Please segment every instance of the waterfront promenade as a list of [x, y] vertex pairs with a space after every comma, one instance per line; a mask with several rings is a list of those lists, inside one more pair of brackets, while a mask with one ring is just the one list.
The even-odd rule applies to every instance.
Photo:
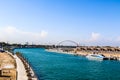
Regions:
[[118, 47], [103, 47], [91, 46], [93, 47], [84, 46], [84, 47], [70, 48], [57, 48], [47, 49], [47, 51], [54, 52], [62, 53], [69, 54], [77, 55], [84, 56], [88, 56], [86, 55], [90, 54], [94, 53], [103, 55], [107, 58], [105, 59], [116, 60], [120, 60], [120, 48]]
[[17, 66], [18, 77], [17, 75], [17, 80], [28, 80], [27, 74], [24, 66], [21, 60], [15, 55], [14, 56], [16, 60]]
[[[37, 75], [36, 77], [35, 73], [30, 65], [26, 59], [21, 53], [17, 52], [15, 55], [16, 59], [17, 58], [16, 62], [17, 61], [19, 68], [18, 66], [18, 70], [19, 74], [18, 73], [19, 77], [17, 77], [21, 80], [22, 75], [24, 79], [25, 80], [38, 80]], [[21, 71], [21, 67], [22, 65], [22, 69]], [[20, 64], [19, 65], [19, 63], [20, 63]], [[23, 72], [25, 73], [22, 73]]]

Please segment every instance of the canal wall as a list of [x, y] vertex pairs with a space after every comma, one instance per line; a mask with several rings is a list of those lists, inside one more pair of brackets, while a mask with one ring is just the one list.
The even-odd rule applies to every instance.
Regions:
[[[96, 54], [99, 54], [104, 55], [107, 59], [116, 60], [120, 60], [120, 52], [105, 52], [101, 51], [103, 52], [96, 52]], [[95, 51], [79, 51], [74, 54], [85, 56], [89, 54], [91, 54]]]
[[38, 79], [35, 73], [27, 60], [22, 54], [18, 53], [16, 54], [18, 58], [22, 61], [27, 74], [26, 74], [28, 78], [28, 80], [38, 80]]
[[56, 49], [47, 49], [47, 51], [60, 53], [69, 54], [77, 55], [82, 56], [87, 56], [89, 54], [94, 54], [92, 53], [100, 54], [104, 56], [105, 56], [106, 59], [113, 60], [120, 60], [120, 52], [110, 51], [96, 51], [98, 52], [92, 51], [84, 51], [86, 50], [80, 51], [66, 51], [68, 52]]

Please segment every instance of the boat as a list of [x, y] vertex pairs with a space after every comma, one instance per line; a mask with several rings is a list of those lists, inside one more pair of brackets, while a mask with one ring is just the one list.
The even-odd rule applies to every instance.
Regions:
[[91, 60], [104, 60], [105, 57], [103, 55], [99, 54], [89, 54], [85, 57]]

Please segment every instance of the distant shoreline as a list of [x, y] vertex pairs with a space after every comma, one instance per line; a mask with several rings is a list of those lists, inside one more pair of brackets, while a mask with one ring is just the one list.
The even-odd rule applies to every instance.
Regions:
[[[51, 52], [61, 53], [65, 54], [69, 54], [81, 56], [88, 56], [86, 55], [91, 54], [95, 51], [75, 51], [77, 52], [73, 51], [63, 52], [62, 50], [52, 49], [46, 49], [46, 51]], [[106, 58], [114, 60], [120, 60], [120, 52], [106, 52], [102, 51], [104, 52], [98, 52], [98, 54], [104, 55]]]
[[60, 51], [53, 49], [46, 49], [46, 51], [51, 52], [61, 53], [66, 54], [74, 54], [72, 55], [76, 54], [71, 52], [66, 52]]

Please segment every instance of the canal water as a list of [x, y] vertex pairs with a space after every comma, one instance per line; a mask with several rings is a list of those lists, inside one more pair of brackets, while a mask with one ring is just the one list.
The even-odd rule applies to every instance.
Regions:
[[77, 56], [66, 54], [51, 52], [46, 51], [45, 49], [39, 48], [24, 48], [22, 49], [15, 49], [14, 53], [15, 52], [20, 52], [28, 59], [34, 70], [39, 79], [40, 80], [120, 80], [120, 61], [111, 61], [107, 60], [103, 61], [92, 61], [85, 58], [86, 57]]

